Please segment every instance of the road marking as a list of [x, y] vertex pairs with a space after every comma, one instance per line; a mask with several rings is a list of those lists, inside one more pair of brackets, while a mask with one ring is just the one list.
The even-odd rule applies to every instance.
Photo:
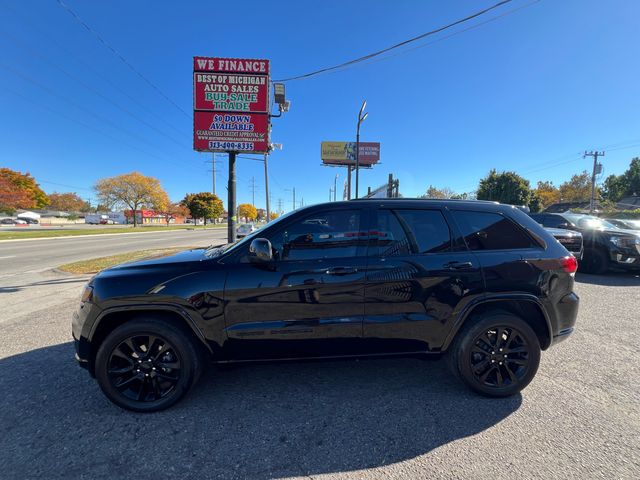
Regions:
[[14, 258], [17, 256], [15, 255], [11, 255], [9, 256], [0, 256], [0, 259], [3, 259]]

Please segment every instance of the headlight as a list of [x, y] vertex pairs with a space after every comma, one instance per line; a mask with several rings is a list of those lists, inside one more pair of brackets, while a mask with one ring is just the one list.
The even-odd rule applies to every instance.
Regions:
[[92, 301], [93, 297], [93, 286], [89, 285], [85, 285], [80, 298], [81, 303], [88, 303]]
[[636, 248], [640, 246], [640, 237], [624, 236], [612, 236], [609, 241], [618, 247], [623, 248], [631, 248], [636, 247]]

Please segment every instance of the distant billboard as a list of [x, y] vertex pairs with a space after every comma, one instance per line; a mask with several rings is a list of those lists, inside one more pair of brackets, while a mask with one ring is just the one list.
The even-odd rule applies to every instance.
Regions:
[[[345, 142], [325, 141], [321, 143], [321, 157], [323, 164], [329, 165], [356, 166], [356, 142]], [[362, 167], [370, 167], [379, 162], [380, 158], [380, 143], [374, 142], [359, 142], [359, 165]]]
[[212, 152], [230, 152], [263, 153], [268, 152], [269, 142], [269, 60], [204, 57], [194, 57], [193, 89], [194, 99], [194, 150]]

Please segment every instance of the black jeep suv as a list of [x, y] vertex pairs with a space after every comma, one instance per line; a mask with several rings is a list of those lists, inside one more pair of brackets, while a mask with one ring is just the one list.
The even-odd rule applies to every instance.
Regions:
[[187, 251], [163, 258], [121, 265], [101, 272], [86, 285], [72, 327], [78, 362], [95, 377], [106, 396], [121, 407], [137, 411], [155, 411], [172, 405], [192, 387], [208, 359], [216, 362], [385, 355], [447, 354], [454, 373], [470, 388], [482, 394], [499, 397], [518, 393], [533, 379], [539, 364], [541, 351], [563, 339], [574, 330], [579, 300], [573, 290], [577, 260], [535, 221], [514, 207], [487, 202], [392, 199], [327, 203], [293, 211], [234, 244]]

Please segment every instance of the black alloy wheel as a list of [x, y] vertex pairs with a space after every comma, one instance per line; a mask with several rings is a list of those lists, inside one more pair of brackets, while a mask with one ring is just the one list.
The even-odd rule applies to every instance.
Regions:
[[471, 368], [476, 379], [480, 383], [489, 387], [501, 388], [519, 383], [524, 378], [529, 362], [529, 347], [522, 333], [514, 328], [503, 326], [497, 326], [484, 332], [476, 338], [470, 354]]
[[107, 373], [112, 384], [121, 394], [130, 399], [141, 402], [157, 401], [166, 396], [175, 389], [181, 374], [181, 362], [174, 346], [165, 339], [152, 334], [130, 336], [123, 341], [111, 352]]
[[539, 340], [536, 334], [526, 321], [519, 317], [506, 313], [493, 313], [483, 317], [469, 319], [457, 335], [448, 353], [453, 371], [471, 389], [484, 395], [498, 397], [509, 396], [519, 392], [529, 384], [535, 375], [539, 365], [541, 350]]
[[95, 362], [95, 372], [96, 378], [104, 394], [114, 403], [123, 408], [140, 412], [151, 412], [164, 409], [174, 404], [187, 392], [200, 376], [203, 361], [202, 348], [187, 330], [164, 319], [140, 318], [126, 322], [108, 335], [99, 347]]

